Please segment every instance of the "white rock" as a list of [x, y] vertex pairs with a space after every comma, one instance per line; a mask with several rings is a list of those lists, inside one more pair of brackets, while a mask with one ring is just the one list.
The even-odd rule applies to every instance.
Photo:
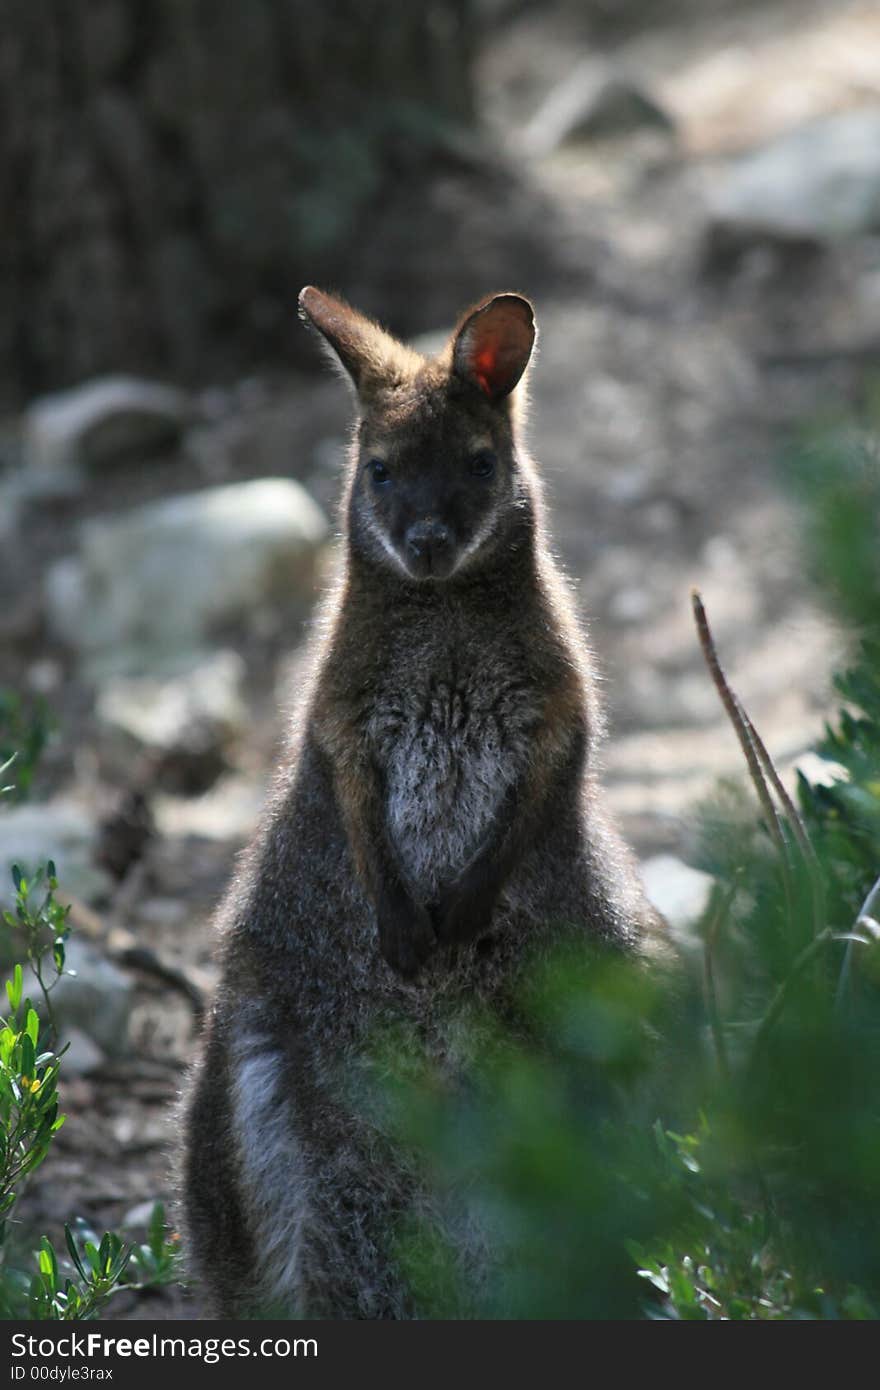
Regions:
[[16, 863], [27, 876], [52, 859], [56, 866], [59, 882], [59, 900], [63, 902], [65, 892], [86, 902], [103, 897], [111, 886], [109, 876], [91, 862], [98, 832], [96, 824], [81, 806], [71, 801], [60, 799], [50, 802], [8, 806], [0, 804], [0, 900], [6, 902], [12, 895], [11, 868]]
[[191, 729], [209, 726], [220, 740], [242, 729], [248, 716], [241, 693], [245, 671], [243, 659], [235, 652], [219, 651], [191, 669], [165, 679], [147, 676], [111, 678], [101, 689], [96, 699], [96, 713], [102, 722], [127, 734], [146, 747], [159, 750], [169, 750], [180, 746]]
[[707, 191], [712, 223], [729, 230], [825, 240], [880, 230], [880, 107], [840, 113], [812, 121], [742, 158], [715, 175]]
[[328, 526], [324, 513], [304, 489], [293, 480], [274, 478], [218, 487], [165, 499], [109, 520], [91, 521], [82, 526], [79, 557], [59, 561], [50, 569], [45, 587], [50, 624], [59, 639], [75, 644], [97, 669], [118, 674], [174, 669], [182, 657], [211, 645], [213, 633], [224, 624], [253, 617], [264, 605], [285, 601], [309, 589]]
[[181, 391], [163, 384], [122, 376], [97, 379], [67, 391], [38, 399], [28, 409], [23, 420], [22, 445], [25, 484], [31, 495], [71, 493], [78, 490], [85, 469], [107, 466], [124, 456], [144, 455], [179, 438], [189, 413], [188, 399]]
[[696, 944], [692, 929], [706, 910], [714, 884], [712, 876], [689, 866], [675, 856], [664, 854], [652, 857], [641, 864], [641, 875], [647, 896], [656, 909], [666, 918], [674, 938], [682, 944]]
[[803, 776], [810, 785], [831, 788], [842, 782], [851, 781], [850, 771], [843, 765], [833, 760], [827, 759], [811, 751], [798, 758], [794, 766]]

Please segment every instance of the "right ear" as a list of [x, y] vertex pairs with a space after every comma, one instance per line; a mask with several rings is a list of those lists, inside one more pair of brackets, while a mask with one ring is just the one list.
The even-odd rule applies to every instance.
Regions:
[[405, 377], [419, 359], [378, 325], [359, 313], [344, 302], [311, 286], [307, 286], [301, 291], [298, 303], [301, 317], [321, 334], [353, 382], [362, 399], [375, 390], [396, 385]]
[[460, 324], [454, 336], [452, 363], [454, 372], [462, 379], [475, 386], [493, 402], [497, 403], [513, 391], [526, 369], [533, 349], [536, 333], [533, 308], [530, 302], [520, 295], [507, 293], [493, 296], [469, 312]]

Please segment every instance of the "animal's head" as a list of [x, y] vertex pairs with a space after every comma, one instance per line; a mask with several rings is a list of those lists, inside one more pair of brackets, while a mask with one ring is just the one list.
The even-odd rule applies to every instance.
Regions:
[[527, 496], [515, 446], [513, 394], [526, 369], [536, 337], [532, 305], [518, 294], [499, 294], [477, 305], [463, 317], [443, 353], [426, 359], [339, 300], [308, 286], [299, 299], [302, 316], [323, 335], [352, 381], [358, 397], [361, 416], [354, 446], [349, 496], [349, 541], [361, 555], [414, 581], [440, 582], [482, 563], [509, 540], [522, 516]]

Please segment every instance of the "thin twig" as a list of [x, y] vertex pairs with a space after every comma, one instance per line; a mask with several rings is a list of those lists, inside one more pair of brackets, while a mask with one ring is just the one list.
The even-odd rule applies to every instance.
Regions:
[[[856, 933], [860, 925], [864, 925], [872, 937], [876, 933], [876, 918], [880, 915], [880, 877], [877, 878], [864, 901], [857, 917], [855, 928]], [[850, 983], [852, 954], [856, 940], [849, 940], [845, 950], [835, 997], [835, 1008], [839, 1011], [842, 1006], [845, 993]]]
[[726, 921], [736, 889], [735, 884], [723, 892], [716, 888], [714, 907], [706, 933], [704, 945], [704, 980], [707, 1008], [720, 1073], [725, 1081], [730, 1080], [730, 1070], [722, 1020], [718, 1003], [714, 972], [713, 954], [722, 925]]
[[803, 858], [810, 879], [813, 913], [814, 935], [818, 935], [822, 929], [825, 918], [825, 897], [821, 866], [799, 811], [786, 789], [767, 749], [749, 716], [738, 699], [734, 696], [740, 713], [763, 769], [778, 797], [788, 817]]
[[826, 945], [836, 939], [836, 935], [831, 928], [825, 928], [797, 956], [784, 980], [780, 984], [756, 1032], [748, 1067], [750, 1072], [754, 1069], [766, 1040], [783, 1010], [788, 992], [795, 979], [821, 952]]
[[866, 925], [873, 935], [876, 930], [878, 917], [880, 917], [880, 878], [879, 876], [866, 898], [858, 915], [856, 926]]
[[789, 921], [793, 920], [793, 887], [788, 843], [782, 818], [773, 801], [761, 768], [761, 762], [750, 732], [750, 722], [729, 685], [720, 663], [700, 593], [695, 587], [691, 592], [693, 610], [699, 639], [704, 658], [725, 710], [739, 742], [761, 805], [768, 830], [776, 845], [779, 853]]

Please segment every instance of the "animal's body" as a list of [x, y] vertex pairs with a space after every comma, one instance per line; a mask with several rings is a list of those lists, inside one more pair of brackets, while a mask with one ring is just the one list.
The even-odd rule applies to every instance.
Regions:
[[518, 440], [513, 393], [530, 355], [534, 333], [531, 307], [517, 296], [497, 296], [466, 316], [443, 356], [427, 362], [331, 297], [307, 289], [301, 299], [304, 315], [324, 334], [355, 382], [362, 411], [347, 484], [345, 561], [316, 633], [310, 679], [299, 699], [290, 741], [258, 834], [221, 909], [223, 976], [187, 1104], [185, 1198], [190, 1244], [216, 1313], [245, 1316], [263, 1311], [317, 1317], [401, 1317], [412, 1311], [389, 1248], [395, 1222], [417, 1195], [404, 1165], [397, 1163], [358, 1097], [358, 1080], [377, 1030], [388, 1024], [408, 1024], [442, 1065], [455, 1066], [461, 1003], [503, 1008], [527, 958], [572, 934], [635, 953], [652, 919], [627, 853], [603, 814], [592, 763], [599, 718], [588, 649], [545, 541], [539, 481]]

